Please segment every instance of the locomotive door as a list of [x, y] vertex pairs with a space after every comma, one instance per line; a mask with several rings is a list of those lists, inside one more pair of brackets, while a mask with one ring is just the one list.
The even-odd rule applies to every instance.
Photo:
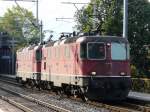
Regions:
[[38, 79], [42, 78], [40, 76], [41, 71], [41, 67], [42, 53], [42, 49], [37, 49], [36, 52], [36, 67], [37, 79]]
[[36, 52], [36, 70], [37, 72], [41, 72], [41, 66], [42, 54], [42, 50], [40, 49], [39, 48]]
[[79, 74], [79, 52], [78, 45], [75, 46], [74, 55], [75, 55], [74, 62], [74, 74], [77, 75]]

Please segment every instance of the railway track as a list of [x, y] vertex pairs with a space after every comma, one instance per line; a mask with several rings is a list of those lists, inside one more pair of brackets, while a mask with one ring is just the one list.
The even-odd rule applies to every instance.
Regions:
[[[72, 112], [69, 110], [65, 109], [61, 107], [59, 107], [55, 105], [48, 103], [42, 101], [35, 98], [30, 97], [26, 95], [19, 93], [9, 89], [7, 89], [4, 87], [0, 87], [0, 90], [2, 93], [7, 92], [6, 94], [8, 94], [6, 95], [10, 97], [3, 96], [5, 95], [0, 95], [0, 97], [1, 99], [6, 101], [22, 110], [26, 112], [50, 112], [54, 111], [55, 112], [55, 111], [60, 112]], [[15, 84], [16, 83], [10, 83], [11, 82], [9, 81], [4, 81], [8, 83], [9, 82], [10, 84], [14, 84], [16, 85], [17, 83]], [[34, 107], [29, 106], [31, 105]], [[27, 105], [28, 104], [30, 105]]]
[[17, 86], [21, 86], [19, 87], [24, 86], [22, 84], [18, 83], [17, 82], [13, 80], [13, 81], [8, 80], [0, 79], [1, 82], [3, 82], [11, 84]]
[[22, 110], [25, 112], [34, 112], [34, 111], [27, 107], [15, 101], [8, 98], [4, 96], [0, 95], [0, 99], [1, 99], [9, 103]]
[[140, 111], [126, 107], [122, 106], [123, 107], [120, 106], [108, 103], [105, 103], [93, 102], [94, 101], [90, 102], [92, 101], [88, 102], [88, 104], [92, 105], [103, 108], [107, 109], [111, 112], [140, 112]]
[[[44, 102], [44, 105], [45, 103], [47, 107], [48, 105], [53, 103], [53, 105], [59, 105], [59, 107], [64, 108], [67, 110], [71, 111], [72, 112], [77, 112], [75, 111], [81, 112], [79, 111], [86, 112], [99, 112], [103, 109], [99, 108], [97, 109], [89, 107], [90, 106], [76, 101], [70, 100], [69, 98], [67, 99], [60, 99], [60, 96], [55, 94], [48, 94], [49, 92], [47, 91], [48, 92], [44, 91], [39, 91], [34, 89], [34, 90], [26, 88], [20, 88], [20, 86], [13, 85], [14, 86], [13, 89], [18, 93], [20, 92], [18, 92], [19, 90], [22, 94], [26, 94], [27, 98], [30, 97], [30, 98], [38, 103], [40, 103]], [[5, 89], [6, 88], [8, 88], [9, 91], [12, 87], [8, 87], [11, 86], [12, 86], [12, 83], [7, 82], [7, 81], [5, 82], [0, 82], [0, 83]], [[9, 83], [10, 84], [7, 84], [4, 83]], [[62, 110], [59, 112], [63, 112]], [[5, 84], [1, 84], [2, 83], [3, 83]], [[110, 111], [105, 111], [108, 112]], [[43, 92], [44, 92], [45, 92], [44, 94]], [[27, 93], [24, 93], [25, 92]]]
[[137, 110], [143, 112], [150, 112], [150, 107], [148, 106], [141, 105], [137, 104], [135, 104], [128, 102], [124, 102], [121, 104], [128, 106], [128, 107], [132, 107], [133, 109], [133, 107]]
[[138, 100], [134, 99], [126, 99], [126, 100], [119, 102], [108, 102], [106, 103], [102, 102], [104, 103], [100, 102], [96, 102], [92, 101], [88, 102], [89, 104], [94, 105], [98, 107], [103, 107], [109, 110], [111, 110], [111, 112], [150, 112], [150, 103], [149, 103], [146, 101], [140, 101], [137, 99]]
[[[100, 102], [88, 101], [86, 104], [90, 106], [92, 108], [100, 108], [108, 110], [108, 111], [105, 112], [150, 112], [150, 107], [148, 106], [138, 104], [129, 102], [130, 101], [126, 101], [119, 103], [113, 104], [115, 103], [104, 103]], [[67, 99], [66, 98], [62, 99], [64, 98], [60, 99], [61, 100]], [[46, 93], [48, 92], [44, 93], [42, 94], [48, 94]], [[38, 93], [41, 93], [39, 90]], [[10, 82], [5, 81], [8, 83]], [[80, 102], [84, 103], [81, 101], [80, 101]], [[10, 84], [12, 84], [11, 82]], [[74, 100], [73, 98], [72, 100]]]

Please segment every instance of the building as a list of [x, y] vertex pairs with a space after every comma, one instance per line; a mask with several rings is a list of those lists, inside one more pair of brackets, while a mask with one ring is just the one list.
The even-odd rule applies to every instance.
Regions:
[[10, 37], [7, 32], [0, 32], [0, 74], [15, 74], [15, 52], [13, 52], [14, 50], [13, 51], [14, 45], [14, 41], [11, 41], [14, 39]]

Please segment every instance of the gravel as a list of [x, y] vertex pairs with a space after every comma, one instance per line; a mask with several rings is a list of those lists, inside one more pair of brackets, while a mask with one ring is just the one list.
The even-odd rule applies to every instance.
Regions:
[[[29, 89], [19, 87], [8, 84], [7, 84], [0, 82], [1, 86], [6, 87], [6, 88], [17, 92], [22, 94], [27, 95], [29, 96], [40, 100], [54, 105], [67, 109], [73, 112], [110, 112], [110, 111], [103, 108], [99, 108], [95, 106], [92, 106], [88, 104], [78, 101], [73, 100], [65, 97], [66, 98], [61, 98], [60, 100], [60, 96], [55, 94], [48, 94], [43, 92], [43, 94], [41, 91], [37, 91]], [[33, 105], [32, 105], [33, 107], [35, 106]], [[37, 111], [39, 112], [39, 110]]]

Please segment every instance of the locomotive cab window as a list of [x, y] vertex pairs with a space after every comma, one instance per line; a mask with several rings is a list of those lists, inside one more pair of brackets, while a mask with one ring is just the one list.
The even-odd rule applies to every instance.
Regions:
[[128, 43], [127, 45], [124, 43], [112, 43], [111, 46], [111, 54], [112, 60], [124, 60], [129, 59], [129, 47]]
[[82, 43], [80, 46], [80, 56], [82, 59], [86, 59], [87, 57], [87, 44], [86, 43]]
[[96, 59], [100, 60], [105, 59], [105, 56], [106, 52], [104, 43], [93, 42], [89, 42], [91, 43], [88, 43], [88, 51], [87, 49], [88, 53], [88, 58], [91, 59]]

